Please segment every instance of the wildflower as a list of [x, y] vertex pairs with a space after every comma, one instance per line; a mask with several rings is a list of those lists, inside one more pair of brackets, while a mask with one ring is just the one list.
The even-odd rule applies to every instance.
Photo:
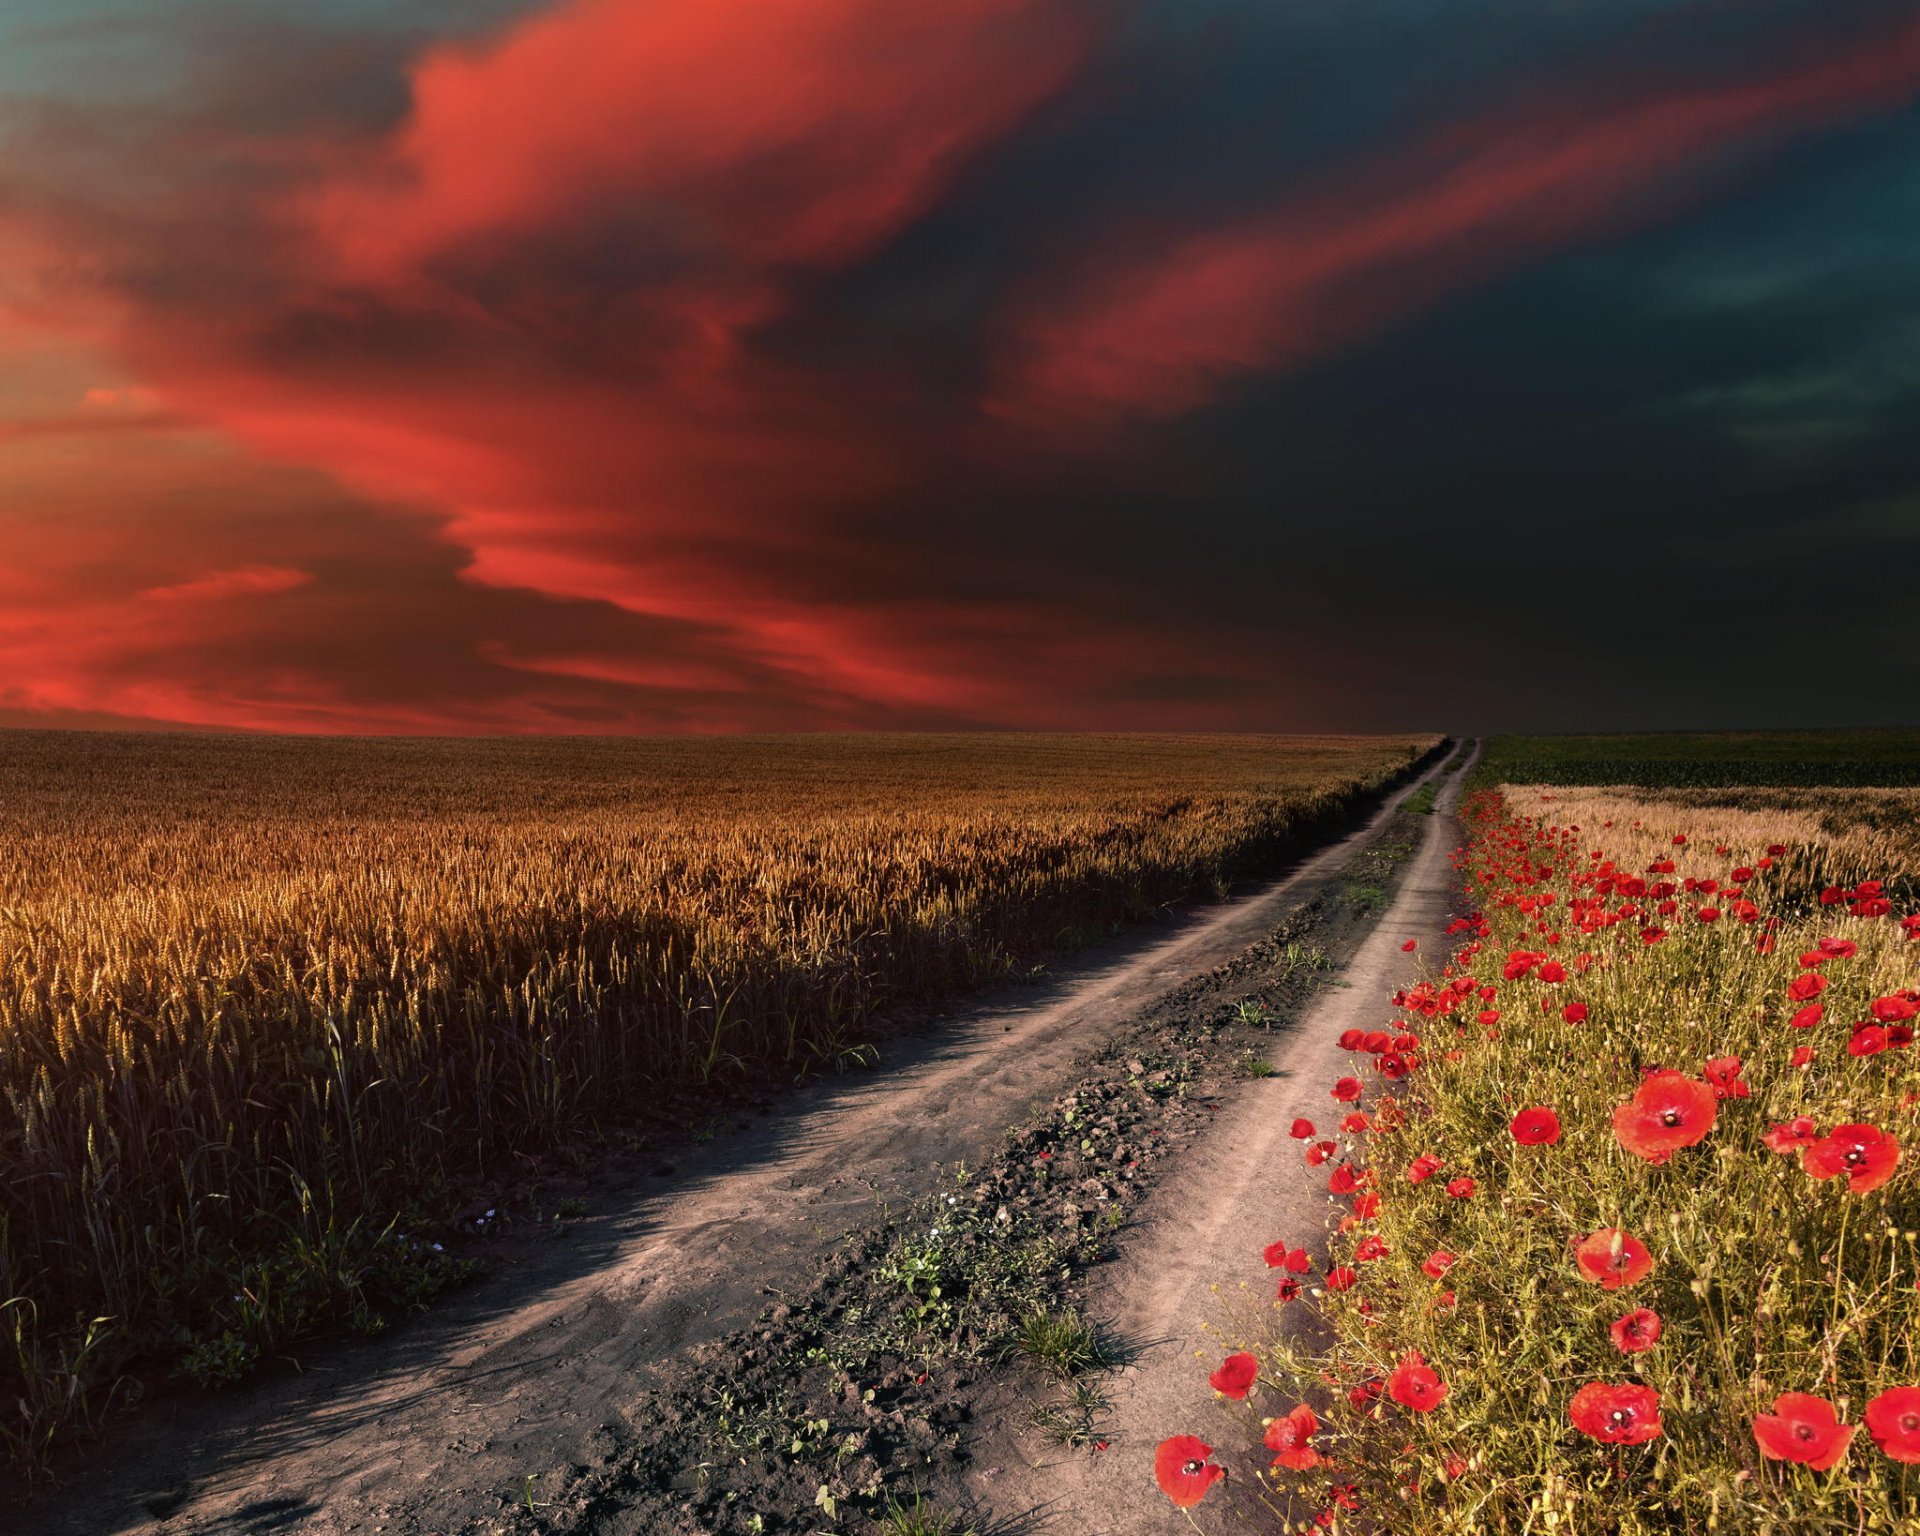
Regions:
[[1809, 972], [1796, 977], [1789, 986], [1789, 994], [1796, 1002], [1808, 1002], [1820, 995], [1827, 987], [1828, 983], [1825, 977], [1816, 973]]
[[1653, 1073], [1644, 1080], [1629, 1103], [1615, 1108], [1613, 1119], [1616, 1136], [1623, 1148], [1655, 1165], [1668, 1162], [1674, 1150], [1695, 1145], [1711, 1131], [1716, 1117], [1716, 1100], [1711, 1086], [1677, 1071], [1667, 1070]]
[[1341, 1102], [1354, 1102], [1360, 1098], [1363, 1087], [1357, 1078], [1350, 1076], [1344, 1076], [1337, 1081], [1331, 1091], [1331, 1096]]
[[1574, 1251], [1577, 1266], [1585, 1280], [1598, 1283], [1606, 1290], [1616, 1290], [1635, 1284], [1651, 1272], [1653, 1264], [1650, 1252], [1643, 1243], [1620, 1229], [1601, 1228], [1576, 1244]]
[[1212, 1448], [1193, 1435], [1176, 1435], [1160, 1443], [1155, 1453], [1155, 1478], [1160, 1488], [1179, 1509], [1189, 1509], [1197, 1505], [1214, 1483], [1226, 1475], [1225, 1469], [1211, 1463]]
[[1539, 1145], [1556, 1143], [1560, 1139], [1561, 1129], [1557, 1114], [1550, 1107], [1540, 1106], [1524, 1110], [1515, 1115], [1510, 1125], [1510, 1133], [1515, 1141], [1524, 1145]]
[[1458, 1177], [1449, 1182], [1445, 1187], [1446, 1194], [1457, 1199], [1469, 1199], [1473, 1197], [1477, 1186], [1475, 1180], [1469, 1177]]
[[1270, 1268], [1283, 1268], [1291, 1273], [1306, 1273], [1311, 1267], [1311, 1256], [1306, 1248], [1291, 1249], [1283, 1240], [1273, 1244], [1264, 1250], [1264, 1260]]
[[1811, 1047], [1805, 1046], [1795, 1047], [1790, 1058], [1790, 1064], [1794, 1067], [1798, 1068], [1806, 1066], [1812, 1061], [1814, 1053]]
[[1445, 1398], [1449, 1389], [1428, 1365], [1418, 1350], [1408, 1350], [1388, 1379], [1388, 1393], [1394, 1400], [1418, 1412], [1429, 1412]]
[[1575, 1428], [1597, 1441], [1610, 1444], [1641, 1444], [1659, 1437], [1664, 1432], [1659, 1413], [1659, 1393], [1653, 1389], [1633, 1383], [1613, 1384], [1593, 1382], [1583, 1386], [1574, 1394], [1569, 1407], [1569, 1416]]
[[1388, 1254], [1390, 1250], [1385, 1240], [1376, 1234], [1369, 1234], [1356, 1247], [1354, 1255], [1356, 1262], [1370, 1262]]
[[1866, 1403], [1863, 1415], [1868, 1431], [1880, 1449], [1893, 1460], [1908, 1464], [1920, 1462], [1920, 1387], [1902, 1386], [1888, 1389]]
[[1417, 948], [1417, 940], [1409, 939], [1402, 944], [1401, 948], [1403, 952], [1414, 952]]
[[1279, 1281], [1276, 1290], [1276, 1300], [1281, 1303], [1288, 1303], [1298, 1298], [1301, 1290], [1301, 1283], [1290, 1276]]
[[1611, 1338], [1616, 1347], [1624, 1353], [1640, 1353], [1652, 1348], [1659, 1341], [1664, 1323], [1656, 1311], [1642, 1307], [1624, 1314], [1610, 1325]]
[[1848, 1053], [1856, 1057], [1862, 1057], [1879, 1054], [1889, 1047], [1889, 1032], [1879, 1024], [1863, 1023], [1856, 1026], [1847, 1043]]
[[1562, 1011], [1562, 1017], [1565, 1022], [1572, 1024], [1585, 1022], [1589, 1015], [1589, 1006], [1581, 1001], [1567, 1005]]
[[1786, 1154], [1795, 1153], [1812, 1144], [1818, 1137], [1816, 1122], [1810, 1117], [1798, 1116], [1791, 1121], [1771, 1126], [1763, 1133], [1763, 1141], [1768, 1148], [1777, 1153]]
[[1406, 1177], [1413, 1183], [1423, 1182], [1445, 1166], [1443, 1160], [1430, 1153], [1418, 1155], [1408, 1167]]
[[1237, 1401], [1246, 1399], [1257, 1378], [1259, 1368], [1256, 1356], [1246, 1352], [1237, 1352], [1226, 1357], [1222, 1365], [1209, 1375], [1209, 1384], [1226, 1398]]
[[1806, 1147], [1802, 1154], [1802, 1165], [1811, 1177], [1824, 1180], [1840, 1174], [1847, 1174], [1850, 1192], [1864, 1193], [1888, 1183], [1899, 1160], [1899, 1147], [1896, 1139], [1871, 1125], [1852, 1123], [1837, 1126], [1826, 1136]]
[[1304, 1118], [1296, 1118], [1292, 1123], [1290, 1135], [1293, 1139], [1311, 1140], [1316, 1133], [1315, 1126], [1312, 1121]]
[[1796, 1011], [1788, 1021], [1791, 1026], [1797, 1028], [1810, 1028], [1819, 1024], [1824, 1016], [1824, 1006], [1818, 1003], [1809, 1003]]
[[1326, 1286], [1331, 1291], [1344, 1291], [1351, 1288], [1356, 1282], [1358, 1277], [1355, 1270], [1347, 1266], [1337, 1266], [1328, 1270], [1326, 1277]]
[[1716, 1099], [1742, 1098], [1750, 1096], [1750, 1086], [1741, 1075], [1742, 1059], [1737, 1056], [1723, 1056], [1709, 1060], [1703, 1070], [1703, 1076], [1712, 1088]]
[[1839, 1423], [1832, 1403], [1808, 1394], [1788, 1391], [1775, 1398], [1773, 1414], [1755, 1414], [1751, 1427], [1762, 1454], [1771, 1459], [1805, 1463], [1818, 1472], [1828, 1470], [1842, 1458], [1856, 1427]]
[[1326, 1460], [1311, 1444], [1312, 1437], [1318, 1432], [1319, 1421], [1309, 1405], [1301, 1404], [1285, 1415], [1271, 1420], [1267, 1425], [1263, 1441], [1266, 1447], [1277, 1453], [1271, 1465], [1297, 1471], [1310, 1470], [1323, 1464]]
[[1422, 1271], [1431, 1278], [1440, 1279], [1457, 1261], [1457, 1255], [1444, 1249], [1436, 1249], [1421, 1265]]

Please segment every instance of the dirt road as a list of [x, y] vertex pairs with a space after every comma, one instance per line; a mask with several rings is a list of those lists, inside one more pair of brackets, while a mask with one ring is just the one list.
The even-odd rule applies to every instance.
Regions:
[[[1444, 929], [1452, 914], [1450, 851], [1461, 839], [1454, 815], [1464, 771], [1446, 776], [1422, 843], [1398, 884], [1394, 900], [1331, 989], [1326, 990], [1275, 1053], [1276, 1075], [1237, 1094], [1178, 1168], [1156, 1185], [1116, 1261], [1097, 1270], [1088, 1287], [1088, 1310], [1141, 1347], [1137, 1359], [1104, 1385], [1113, 1407], [1103, 1423], [1109, 1447], [1099, 1455], [1063, 1452], [1007, 1425], [978, 1448], [972, 1491], [996, 1511], [1039, 1511], [1049, 1528], [1082, 1536], [1142, 1536], [1181, 1529], [1181, 1520], [1152, 1482], [1152, 1448], [1169, 1434], [1193, 1433], [1220, 1447], [1244, 1445], [1245, 1426], [1228, 1418], [1206, 1379], [1223, 1351], [1204, 1326], [1225, 1322], [1238, 1305], [1270, 1303], [1273, 1283], [1261, 1251], [1278, 1238], [1312, 1247], [1320, 1260], [1328, 1208], [1324, 1179], [1307, 1169], [1289, 1130], [1296, 1115], [1327, 1125], [1333, 1117], [1328, 1085], [1352, 1068], [1336, 1041], [1343, 1029], [1385, 1027], [1393, 991], [1416, 975], [1422, 960], [1401, 947], [1411, 938], [1425, 955], [1443, 953]], [[1194, 1514], [1200, 1530], [1226, 1532], [1273, 1527], [1250, 1487], [1218, 1486]]]
[[978, 1155], [1037, 1104], [1065, 1089], [1121, 1021], [1264, 936], [1283, 913], [1312, 897], [1387, 820], [1408, 787], [1358, 830], [1252, 895], [1182, 914], [1154, 936], [1126, 941], [1035, 986], [999, 995], [919, 1036], [890, 1042], [881, 1071], [817, 1082], [788, 1096], [765, 1122], [696, 1147], [664, 1178], [639, 1167], [616, 1174], [594, 1199], [602, 1214], [534, 1249], [391, 1339], [344, 1348], [316, 1367], [124, 1423], [83, 1478], [0, 1513], [0, 1529], [82, 1536], [464, 1531], [520, 1488], [530, 1472], [576, 1461], [597, 1430], [646, 1389], [657, 1363], [748, 1322], [786, 1278], [803, 1273], [844, 1233], [885, 1206], [925, 1193], [940, 1166]]

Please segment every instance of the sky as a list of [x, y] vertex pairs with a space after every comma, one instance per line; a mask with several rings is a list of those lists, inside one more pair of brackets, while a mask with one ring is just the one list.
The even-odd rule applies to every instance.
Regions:
[[1552, 730], [1917, 723], [1920, 697], [1920, 8], [1879, 0], [435, 0], [0, 0], [0, 725], [455, 734], [862, 729]]

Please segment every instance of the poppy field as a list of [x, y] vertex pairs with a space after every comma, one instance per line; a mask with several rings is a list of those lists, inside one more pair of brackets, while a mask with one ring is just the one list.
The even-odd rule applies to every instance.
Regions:
[[1920, 1000], [1920, 793], [1897, 789], [1567, 788], [1511, 783], [1496, 743], [1461, 814], [1469, 840], [1454, 856], [1467, 912], [1452, 924], [1453, 951], [1425, 961], [1409, 940], [1407, 985], [1381, 1007], [1379, 1028], [1342, 1036], [1351, 1068], [1325, 1088], [1325, 1112], [1292, 1125], [1307, 1176], [1327, 1187], [1327, 1232], [1277, 1232], [1266, 1252], [1243, 1257], [1269, 1299], [1225, 1332], [1211, 1379], [1221, 1411], [1213, 1423], [1169, 1425], [1153, 1472], [1175, 1507], [1199, 1509], [1222, 1477], [1257, 1488], [1273, 1529], [1419, 1533], [1894, 1532], [1920, 1530], [1920, 1070], [1912, 1047]]
[[0, 1402], [0, 1441], [31, 1465], [144, 1379], [233, 1380], [265, 1352], [335, 1322], [373, 1333], [459, 1276], [450, 1234], [461, 1213], [543, 1156], [589, 1146], [652, 1111], [837, 1065], [896, 1019], [1086, 944], [1187, 897], [1211, 899], [1331, 830], [1438, 745], [1434, 737], [911, 736], [511, 741], [296, 740], [17, 732], [0, 739], [0, 1151]]

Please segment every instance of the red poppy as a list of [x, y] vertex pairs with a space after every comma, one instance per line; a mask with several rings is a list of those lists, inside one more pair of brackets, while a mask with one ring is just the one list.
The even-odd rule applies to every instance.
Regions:
[[1656, 1165], [1667, 1162], [1675, 1150], [1695, 1145], [1711, 1131], [1716, 1118], [1716, 1099], [1711, 1086], [1672, 1069], [1655, 1072], [1644, 1080], [1629, 1103], [1616, 1108], [1612, 1117], [1617, 1138], [1624, 1149]]
[[1659, 1393], [1653, 1389], [1633, 1383], [1615, 1384], [1592, 1382], [1583, 1386], [1574, 1394], [1569, 1407], [1569, 1416], [1575, 1428], [1594, 1439], [1609, 1444], [1640, 1444], [1659, 1437], [1664, 1432], [1659, 1413]]
[[1633, 1285], [1650, 1273], [1653, 1266], [1651, 1254], [1643, 1243], [1620, 1229], [1601, 1228], [1575, 1245], [1574, 1256], [1582, 1277], [1611, 1291]]
[[1802, 1154], [1803, 1166], [1812, 1177], [1823, 1180], [1842, 1174], [1847, 1175], [1851, 1192], [1868, 1192], [1888, 1182], [1900, 1158], [1897, 1139], [1870, 1125], [1853, 1123], [1836, 1126], [1829, 1134], [1806, 1147]]
[[1179, 1509], [1189, 1509], [1197, 1505], [1214, 1483], [1226, 1475], [1225, 1469], [1211, 1463], [1212, 1448], [1193, 1435], [1176, 1435], [1160, 1443], [1155, 1453], [1155, 1478], [1160, 1488]]
[[1790, 1064], [1797, 1068], [1806, 1066], [1812, 1061], [1814, 1053], [1811, 1047], [1805, 1046], [1795, 1047], [1790, 1058]]
[[1409, 939], [1402, 944], [1401, 948], [1403, 952], [1412, 952], [1417, 949], [1417, 940]]
[[1341, 1033], [1337, 1040], [1341, 1050], [1356, 1051], [1360, 1049], [1364, 1037], [1362, 1031], [1354, 1028], [1349, 1028]]
[[1737, 1056], [1724, 1056], [1708, 1060], [1703, 1070], [1703, 1076], [1712, 1088], [1717, 1099], [1749, 1097], [1751, 1088], [1742, 1077], [1742, 1059]]
[[1296, 1279], [1289, 1276], [1279, 1281], [1276, 1290], [1276, 1297], [1279, 1302], [1286, 1303], [1297, 1299], [1301, 1290], [1301, 1283]]
[[1789, 987], [1789, 994], [1795, 1001], [1802, 1002], [1811, 1001], [1827, 988], [1828, 983], [1825, 977], [1816, 973], [1807, 973], [1796, 977]]
[[1328, 1270], [1326, 1277], [1327, 1289], [1335, 1291], [1344, 1291], [1352, 1287], [1356, 1282], [1358, 1277], [1355, 1270], [1346, 1266], [1337, 1266]]
[[1560, 1123], [1554, 1109], [1541, 1106], [1524, 1110], [1515, 1115], [1510, 1125], [1510, 1133], [1515, 1141], [1524, 1145], [1540, 1145], [1557, 1143], [1561, 1133]]
[[1369, 1117], [1363, 1112], [1349, 1112], [1340, 1122], [1340, 1130], [1347, 1134], [1355, 1134], [1363, 1132], [1368, 1129], [1370, 1122]]
[[1301, 1404], [1288, 1413], [1269, 1422], [1263, 1438], [1265, 1446], [1277, 1453], [1271, 1465], [1298, 1471], [1310, 1470], [1323, 1464], [1326, 1459], [1309, 1443], [1320, 1427], [1317, 1417], [1309, 1405]]
[[1584, 1003], [1577, 1002], [1567, 1005], [1562, 1011], [1562, 1019], [1568, 1023], [1582, 1023], [1589, 1017], [1589, 1006]]
[[1616, 1347], [1625, 1353], [1640, 1353], [1652, 1348], [1660, 1339], [1664, 1322], [1654, 1310], [1642, 1307], [1624, 1314], [1610, 1325], [1611, 1338]]
[[1456, 1199], [1470, 1199], [1474, 1194], [1477, 1186], [1475, 1180], [1469, 1177], [1458, 1177], [1449, 1182], [1445, 1187], [1446, 1194]]
[[1788, 1021], [1791, 1026], [1797, 1028], [1810, 1028], [1819, 1024], [1824, 1016], [1824, 1006], [1818, 1003], [1809, 1003], [1796, 1011]]
[[1339, 1079], [1331, 1090], [1331, 1096], [1342, 1102], [1352, 1102], [1359, 1099], [1363, 1090], [1359, 1080], [1351, 1076], [1346, 1076]]
[[1799, 1116], [1788, 1122], [1770, 1126], [1763, 1134], [1763, 1140], [1766, 1146], [1776, 1153], [1791, 1154], [1811, 1145], [1818, 1137], [1816, 1122], [1811, 1117]]
[[1457, 1255], [1444, 1249], [1436, 1249], [1422, 1264], [1421, 1268], [1429, 1277], [1437, 1279], [1445, 1275], [1457, 1260]]
[[1443, 1160], [1430, 1153], [1420, 1155], [1414, 1159], [1407, 1169], [1407, 1177], [1411, 1182], [1421, 1183], [1445, 1166]]
[[1545, 983], [1556, 984], [1563, 983], [1567, 975], [1564, 967], [1559, 961], [1548, 961], [1539, 966], [1535, 974], [1537, 979]]
[[1855, 1026], [1847, 1045], [1848, 1053], [1856, 1057], [1864, 1057], [1878, 1054], [1886, 1050], [1890, 1043], [1888, 1030], [1878, 1024], [1863, 1023]]
[[1885, 1390], [1866, 1404], [1863, 1417], [1870, 1434], [1881, 1450], [1892, 1459], [1904, 1463], [1920, 1463], [1920, 1387], [1902, 1386]]
[[1842, 1458], [1856, 1426], [1839, 1424], [1832, 1403], [1809, 1394], [1788, 1391], [1775, 1398], [1773, 1414], [1755, 1414], [1752, 1429], [1762, 1454], [1771, 1459], [1805, 1463], [1818, 1472], [1828, 1470]]
[[1449, 1389], [1428, 1365], [1418, 1350], [1408, 1350], [1388, 1378], [1388, 1393], [1394, 1400], [1418, 1412], [1429, 1412], [1445, 1398]]
[[1321, 1141], [1313, 1144], [1306, 1150], [1305, 1159], [1309, 1166], [1320, 1166], [1337, 1151], [1337, 1144], [1331, 1141]]
[[1259, 1368], [1256, 1356], [1246, 1352], [1237, 1352], [1226, 1357], [1222, 1365], [1210, 1374], [1209, 1381], [1214, 1390], [1235, 1401], [1244, 1400], [1257, 1379]]
[[1313, 1121], [1303, 1118], [1296, 1118], [1292, 1123], [1290, 1134], [1293, 1139], [1311, 1140], [1317, 1132]]

